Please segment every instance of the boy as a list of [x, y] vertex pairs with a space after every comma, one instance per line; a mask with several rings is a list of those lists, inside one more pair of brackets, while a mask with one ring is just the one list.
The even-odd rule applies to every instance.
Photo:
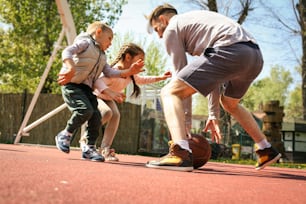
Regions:
[[70, 153], [70, 143], [71, 137], [77, 128], [87, 121], [87, 127], [85, 131], [88, 141], [88, 143], [81, 146], [83, 159], [88, 159], [92, 161], [104, 161], [104, 158], [96, 151], [95, 144], [101, 125], [101, 114], [97, 107], [98, 103], [95, 95], [92, 93], [94, 89], [98, 89], [102, 93], [108, 95], [115, 101], [123, 101], [123, 94], [115, 92], [110, 89], [103, 83], [99, 83], [98, 87], [94, 87], [95, 82], [102, 72], [103, 72], [105, 76], [114, 77], [126, 77], [140, 72], [142, 68], [143, 64], [137, 64], [129, 69], [127, 70], [113, 70], [106, 62], [105, 50], [110, 46], [113, 38], [113, 33], [111, 28], [103, 22], [98, 21], [89, 25], [86, 32], [77, 36], [73, 44], [65, 48], [62, 53], [63, 66], [58, 77], [58, 83], [63, 86], [61, 87], [63, 99], [72, 113], [71, 117], [68, 121], [65, 129], [58, 134], [55, 138], [57, 148], [66, 153]]

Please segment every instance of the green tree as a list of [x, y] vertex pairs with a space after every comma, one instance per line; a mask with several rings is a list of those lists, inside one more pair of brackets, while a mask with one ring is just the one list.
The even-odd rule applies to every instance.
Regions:
[[302, 95], [302, 91], [301, 86], [297, 86], [294, 90], [290, 92], [290, 94], [288, 98], [288, 102], [286, 106], [284, 111], [285, 113], [285, 118], [286, 120], [303, 119], [303, 112], [300, 110], [303, 110]]
[[278, 66], [273, 66], [270, 71], [270, 76], [256, 81], [249, 89], [242, 102], [244, 106], [246, 106], [249, 110], [254, 111], [259, 110], [262, 104], [267, 101], [274, 100], [279, 100], [282, 107], [286, 104], [286, 100], [289, 92], [289, 87], [293, 80], [290, 71], [286, 71], [284, 67]]
[[[0, 29], [0, 42], [1, 46], [0, 55], [0, 92], [21, 92], [26, 88], [31, 92], [35, 91], [48, 60], [53, 50], [54, 43], [57, 39], [62, 28], [60, 17], [58, 13], [56, 4], [54, 0], [37, 1], [33, 0], [16, 1], [0, 0], [1, 7], [0, 14], [0, 21], [9, 25], [8, 30]], [[112, 26], [119, 17], [122, 11], [122, 7], [128, 0], [85, 0], [81, 1], [73, 0], [69, 1], [71, 11], [73, 16], [77, 32], [78, 33], [85, 30], [88, 24], [97, 20], [101, 20]], [[56, 76], [60, 68], [61, 64], [60, 52], [59, 52], [44, 85], [42, 92], [50, 92], [54, 93], [59, 92], [59, 87], [56, 82]]]
[[[287, 120], [304, 119], [303, 116], [303, 103], [302, 92], [301, 83], [298, 83], [295, 88], [291, 91], [290, 91], [286, 106], [285, 106], [284, 110], [285, 114], [285, 119]], [[300, 77], [302, 72], [302, 68], [303, 67], [299, 66], [295, 68], [296, 70], [300, 75]]]
[[197, 93], [193, 97], [193, 103], [192, 114], [197, 115], [208, 115], [208, 102], [207, 98], [202, 95]]
[[[294, 15], [295, 22], [292, 22], [292, 20], [287, 18], [280, 12], [274, 8], [270, 8], [267, 6], [269, 1], [259, 1], [264, 5], [278, 22], [278, 24], [282, 26], [281, 28], [288, 32], [294, 37], [298, 36], [301, 40], [300, 46], [302, 49], [302, 53], [301, 57], [296, 57], [301, 67], [301, 80], [302, 78], [301, 88], [302, 102], [303, 106], [300, 111], [303, 112], [303, 119], [306, 120], [306, 22], [306, 0], [291, 0], [292, 8]], [[296, 43], [292, 45], [291, 44], [292, 50], [290, 50], [293, 54], [293, 56], [296, 56], [295, 52], [298, 45]]]
[[[299, 31], [293, 30], [300, 34], [302, 41], [302, 45], [301, 45], [303, 50], [301, 64], [301, 69], [302, 69], [301, 73], [302, 79], [301, 90], [303, 107], [302, 112], [303, 110], [303, 119], [306, 120], [306, 22], [305, 24], [306, 18], [306, 1], [304, 0], [299, 0], [299, 2], [294, 6], [296, 6], [297, 22], [298, 22], [300, 26], [300, 30]], [[295, 2], [293, 1], [292, 1], [293, 3]]]
[[137, 43], [139, 42], [135, 42], [135, 39], [132, 33], [131, 32], [127, 32], [125, 33], [115, 33], [115, 35], [113, 39], [111, 47], [106, 51], [107, 53], [107, 59], [109, 63], [109, 64], [113, 62], [119, 52], [120, 48], [124, 45], [123, 44], [131, 42], [139, 44]]

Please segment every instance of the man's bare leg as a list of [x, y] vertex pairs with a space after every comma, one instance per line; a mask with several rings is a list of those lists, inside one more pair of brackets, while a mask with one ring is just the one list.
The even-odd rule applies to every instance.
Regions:
[[239, 99], [236, 99], [224, 96], [221, 96], [221, 102], [225, 110], [229, 112], [239, 123], [252, 138], [257, 145], [258, 149], [256, 153], [258, 157], [258, 161], [255, 168], [258, 170], [262, 169], [267, 166], [275, 162], [279, 159], [280, 159], [281, 155], [277, 150], [275, 150], [267, 140], [265, 135], [263, 134], [255, 120], [249, 111], [247, 111], [244, 107], [239, 104]]
[[150, 161], [145, 165], [150, 168], [154, 168], [171, 170], [182, 171], [193, 171], [192, 154], [189, 145], [187, 135], [185, 123], [185, 114], [183, 102], [183, 99], [191, 95], [196, 92], [190, 87], [183, 82], [177, 79], [173, 79], [172, 81], [163, 88], [161, 92], [161, 96], [162, 100], [164, 113], [167, 125], [171, 135], [173, 143], [170, 144], [169, 150], [169, 154], [157, 160]]
[[230, 113], [244, 129], [252, 138], [254, 142], [258, 143], [264, 139], [267, 137], [263, 134], [255, 120], [249, 111], [239, 104], [240, 99], [235, 99], [230, 97], [222, 96], [221, 97], [221, 101], [222, 105], [226, 111]]
[[173, 141], [175, 142], [179, 140], [186, 140], [187, 138], [186, 128], [185, 121], [185, 112], [183, 103], [183, 99], [195, 93], [194, 89], [189, 86], [180, 80], [176, 79], [174, 79], [162, 89], [161, 94], [165, 119], [171, 135]]

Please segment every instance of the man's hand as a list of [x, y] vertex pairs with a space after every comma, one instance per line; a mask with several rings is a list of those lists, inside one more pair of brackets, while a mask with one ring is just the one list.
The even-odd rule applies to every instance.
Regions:
[[218, 120], [208, 120], [204, 129], [202, 130], [205, 132], [210, 131], [212, 139], [212, 141], [217, 141], [215, 142], [219, 144], [222, 138], [220, 131], [219, 124]]
[[115, 101], [119, 103], [125, 102], [124, 101], [126, 97], [124, 93], [121, 93], [113, 91], [109, 88], [108, 88], [104, 90], [103, 89], [103, 94], [107, 95], [113, 99]]

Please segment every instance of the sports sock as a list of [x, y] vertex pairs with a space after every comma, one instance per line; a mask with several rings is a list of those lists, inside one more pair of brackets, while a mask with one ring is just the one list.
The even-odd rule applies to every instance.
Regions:
[[176, 141], [176, 143], [177, 144], [182, 148], [188, 150], [191, 154], [192, 152], [192, 151], [189, 146], [189, 144], [187, 140], [180, 140]]
[[256, 143], [259, 150], [260, 149], [261, 150], [266, 148], [270, 148], [271, 146], [271, 144], [265, 139], [261, 140], [260, 142]]

